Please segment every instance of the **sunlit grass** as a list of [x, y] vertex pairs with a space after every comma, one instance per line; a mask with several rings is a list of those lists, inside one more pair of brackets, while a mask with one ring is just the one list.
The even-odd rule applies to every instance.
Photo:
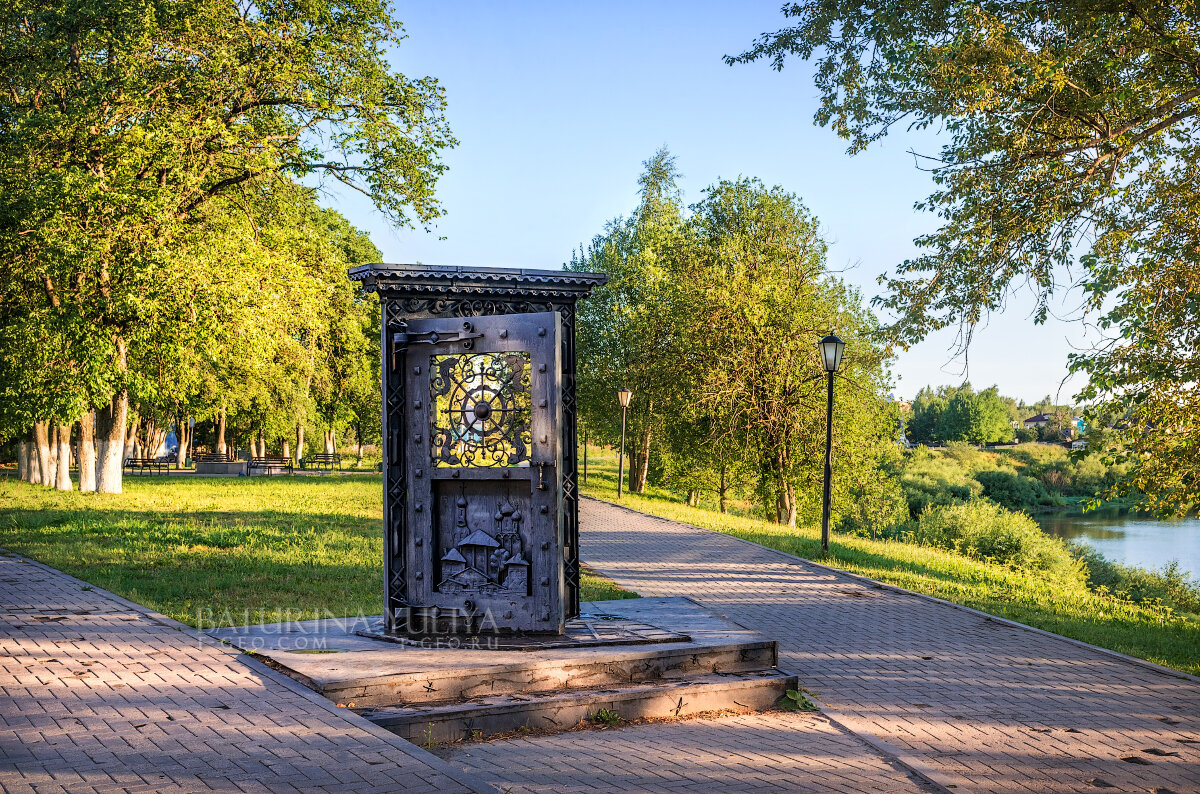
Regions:
[[[245, 623], [266, 622], [281, 614], [293, 619], [382, 613], [382, 488], [379, 474], [318, 477], [196, 478], [149, 476], [126, 477], [124, 494], [116, 496], [57, 492], [8, 479], [0, 481], [0, 547], [18, 552], [191, 625], [201, 625], [218, 620]], [[618, 599], [623, 591], [602, 577], [586, 575], [582, 582], [584, 600]]]
[[[1200, 614], [1181, 613], [1153, 603], [1138, 604], [1087, 588], [1080, 580], [1054, 581], [1041, 572], [1025, 571], [973, 559], [950, 551], [908, 543], [835, 535], [828, 555], [822, 554], [818, 525], [800, 526], [793, 530], [743, 515], [722, 514], [711, 508], [687, 506], [678, 496], [660, 489], [642, 495], [626, 493], [620, 503], [635, 510], [725, 533], [861, 575], [920, 592], [1194, 674], [1200, 674]], [[616, 457], [593, 449], [589, 455], [589, 478], [580, 488], [584, 495], [616, 503]]]

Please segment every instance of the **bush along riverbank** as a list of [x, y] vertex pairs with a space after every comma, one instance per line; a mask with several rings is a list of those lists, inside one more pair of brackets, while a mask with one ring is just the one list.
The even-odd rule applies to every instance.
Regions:
[[[1026, 444], [1002, 453], [963, 448], [915, 451], [900, 455], [881, 476], [891, 478], [908, 509], [848, 512], [841, 517], [828, 555], [821, 551], [819, 523], [803, 523], [793, 528], [761, 520], [747, 501], [729, 505], [730, 512], [720, 513], [708, 499], [689, 506], [682, 495], [651, 487], [643, 494], [626, 494], [620, 503], [627, 507], [736, 536], [825, 564], [1188, 672], [1200, 676], [1200, 585], [1174, 567], [1154, 572], [1113, 563], [1086, 546], [1066, 543], [1045, 533], [1026, 511], [1061, 508], [1085, 498], [1082, 492], [1112, 475], [1045, 445]], [[615, 502], [616, 458], [593, 458], [591, 474], [582, 491], [586, 495]], [[863, 521], [870, 515], [890, 517], [888, 523]]]

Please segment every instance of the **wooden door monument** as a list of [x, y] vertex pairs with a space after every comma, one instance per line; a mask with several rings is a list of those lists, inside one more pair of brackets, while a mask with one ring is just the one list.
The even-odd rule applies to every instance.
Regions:
[[562, 634], [564, 622], [579, 613], [578, 498], [576, 462], [575, 303], [607, 279], [603, 274], [510, 269], [374, 264], [350, 269], [350, 277], [380, 295], [382, 316], [385, 632], [425, 636], [448, 633], [513, 632]]

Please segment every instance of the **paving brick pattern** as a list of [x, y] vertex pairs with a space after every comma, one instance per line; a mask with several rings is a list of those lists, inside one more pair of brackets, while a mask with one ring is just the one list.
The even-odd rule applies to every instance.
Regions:
[[930, 790], [818, 714], [769, 713], [640, 725], [612, 730], [565, 733], [551, 736], [465, 745], [451, 755], [451, 761], [485, 778], [502, 791], [513, 792], [688, 792], [846, 792], [910, 793]]
[[187, 631], [48, 568], [12, 557], [0, 557], [0, 788], [7, 792], [355, 792], [428, 792], [485, 790], [444, 762], [355, 717], [347, 717], [278, 674], [239, 658], [239, 654]]
[[[913, 764], [935, 771], [935, 779], [964, 792], [1200, 792], [1200, 683], [1128, 661], [1056, 637], [991, 620], [976, 613], [878, 586], [721, 534], [647, 516], [587, 499], [581, 512], [582, 557], [594, 567], [644, 596], [686, 595], [780, 641], [780, 666], [800, 676], [840, 723], [866, 739], [879, 738]], [[631, 740], [614, 755], [657, 744]], [[679, 764], [669, 743], [663, 749], [663, 763]], [[797, 738], [796, 752], [804, 751], [804, 733]], [[713, 735], [716, 745], [725, 740], [725, 732]], [[641, 750], [640, 765], [653, 750]]]

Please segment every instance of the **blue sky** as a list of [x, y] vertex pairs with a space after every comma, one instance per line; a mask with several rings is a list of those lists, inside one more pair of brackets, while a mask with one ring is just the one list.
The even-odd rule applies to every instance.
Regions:
[[[439, 195], [447, 212], [432, 233], [392, 228], [362, 197], [330, 192], [324, 200], [370, 234], [387, 261], [455, 265], [518, 266], [557, 269], [610, 219], [634, 208], [640, 164], [664, 144], [677, 156], [686, 202], [698, 201], [703, 188], [721, 178], [753, 175], [797, 193], [820, 220], [830, 246], [828, 262], [870, 298], [879, 292], [875, 277], [916, 252], [911, 239], [933, 228], [934, 219], [911, 208], [931, 191], [929, 177], [916, 168], [909, 150], [936, 153], [936, 135], [896, 135], [852, 158], [842, 140], [811, 122], [817, 103], [809, 65], [796, 60], [778, 74], [763, 64], [727, 67], [720, 56], [742, 52], [758, 34], [783, 26], [778, 0], [743, 0], [737, 3], [399, 2], [396, 11], [410, 37], [390, 57], [405, 75], [435, 75], [447, 90], [448, 120], [461, 145], [444, 156], [450, 169], [440, 182]], [[1068, 354], [1085, 336], [1079, 323], [1055, 321], [1035, 327], [1029, 317], [1033, 300], [1026, 294], [977, 333], [969, 357], [969, 377], [977, 388], [997, 384], [1003, 393], [1031, 401], [1059, 392]], [[931, 337], [895, 361], [896, 395], [911, 397], [922, 385], [962, 382], [962, 360], [951, 361], [952, 331]], [[1063, 401], [1073, 393], [1070, 383], [1060, 390]]]

